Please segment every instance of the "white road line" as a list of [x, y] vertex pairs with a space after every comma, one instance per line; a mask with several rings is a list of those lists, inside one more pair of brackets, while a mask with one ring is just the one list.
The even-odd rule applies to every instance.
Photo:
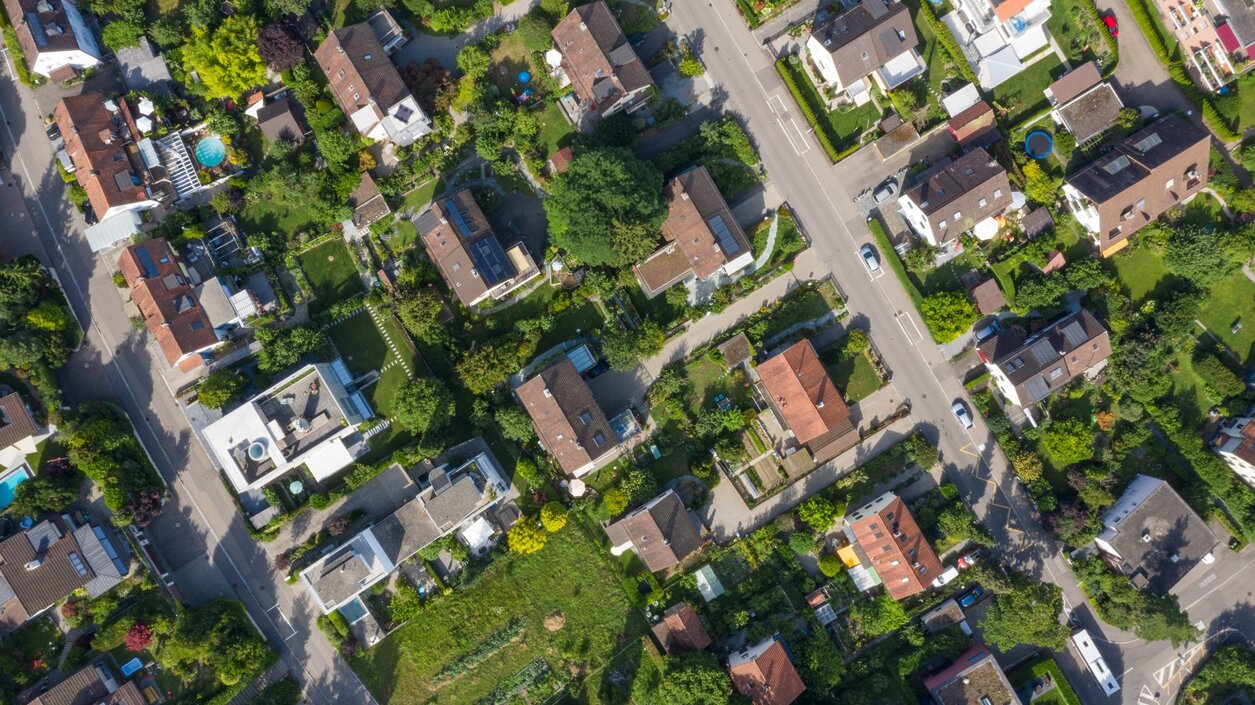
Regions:
[[1198, 598], [1187, 605], [1182, 606], [1182, 610], [1187, 612], [1195, 605], [1207, 598], [1217, 590], [1222, 588], [1245, 571], [1251, 568], [1255, 563], [1247, 562], [1246, 564], [1218, 584], [1213, 587]]
[[806, 138], [804, 133], [799, 128], [794, 119], [790, 118], [789, 122], [797, 133], [799, 139], [805, 148], [799, 153], [799, 156], [810, 151], [810, 143]]
[[777, 123], [796, 154], [800, 156], [803, 153], [801, 152], [786, 128], [782, 120], [777, 119]]

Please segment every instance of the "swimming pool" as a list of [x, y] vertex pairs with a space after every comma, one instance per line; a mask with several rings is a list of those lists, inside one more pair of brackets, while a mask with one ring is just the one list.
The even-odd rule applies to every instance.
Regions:
[[29, 470], [24, 464], [10, 471], [2, 477], [0, 477], [0, 509], [7, 508], [14, 500], [17, 486], [29, 479], [32, 476]]
[[226, 154], [225, 145], [219, 137], [213, 135], [209, 135], [201, 139], [197, 144], [195, 150], [195, 155], [198, 162], [205, 168], [211, 168], [219, 166], [225, 159]]
[[339, 611], [349, 624], [352, 624], [366, 616], [367, 611], [359, 598], [355, 598], [338, 609]]

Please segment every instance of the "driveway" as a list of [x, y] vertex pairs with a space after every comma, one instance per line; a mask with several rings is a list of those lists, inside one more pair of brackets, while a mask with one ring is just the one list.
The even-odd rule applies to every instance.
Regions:
[[1118, 94], [1126, 106], [1137, 107], [1148, 104], [1165, 113], [1194, 109], [1169, 76], [1167, 70], [1155, 55], [1124, 0], [1096, 0], [1096, 5], [1101, 14], [1114, 14], [1121, 29], [1117, 39], [1120, 57], [1113, 79]]

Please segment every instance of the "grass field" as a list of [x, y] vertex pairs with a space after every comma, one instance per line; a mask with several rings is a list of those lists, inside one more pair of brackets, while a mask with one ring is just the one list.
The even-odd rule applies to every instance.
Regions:
[[314, 299], [310, 304], [312, 313], [316, 314], [328, 309], [337, 302], [361, 293], [363, 288], [354, 257], [343, 240], [336, 238], [306, 251], [297, 257], [313, 291]]
[[356, 376], [374, 370], [382, 369], [394, 357], [389, 349], [385, 340], [368, 312], [364, 310], [328, 329], [328, 333], [349, 370]]
[[1081, 705], [1081, 701], [1052, 658], [1048, 657], [1017, 669], [1008, 674], [1008, 679], [1013, 687], [1017, 688], [1045, 675], [1049, 674], [1056, 688], [1040, 697], [1036, 698], [1031, 702], [1040, 705]]
[[[556, 671], [577, 675], [576, 680], [607, 663], [616, 653], [645, 632], [644, 618], [631, 605], [609, 560], [609, 554], [575, 521], [551, 537], [543, 550], [531, 555], [510, 554], [499, 557], [479, 576], [430, 608], [350, 663], [380, 704], [387, 705], [474, 703], [537, 658], [545, 658]], [[457, 664], [516, 619], [524, 622], [521, 634], [471, 669], [440, 686], [433, 685], [436, 675], [449, 666]], [[560, 614], [565, 624], [552, 632], [543, 624], [547, 617]]]
[[240, 228], [245, 232], [267, 232], [296, 233], [307, 229], [313, 224], [306, 211], [278, 206], [266, 201], [247, 202], [247, 204], [238, 215]]
[[543, 146], [545, 157], [550, 156], [559, 149], [573, 141], [574, 132], [564, 113], [556, 100], [551, 100], [539, 116], [541, 130], [537, 140], [539, 144]]
[[419, 211], [429, 205], [438, 192], [442, 192], [445, 186], [443, 178], [431, 178], [407, 193], [404, 200], [403, 208]]
[[860, 354], [840, 358], [832, 361], [824, 360], [826, 369], [834, 384], [841, 393], [846, 402], [851, 404], [859, 401], [885, 386], [871, 360], [865, 352]]
[[1148, 247], [1139, 247], [1135, 243], [1112, 259], [1118, 276], [1134, 305], [1138, 305], [1152, 295], [1170, 273], [1163, 263], [1160, 255]]
[[1008, 111], [1000, 122], [1008, 126], [1012, 126], [1049, 106], [1043, 91], [1066, 70], [1058, 57], [1053, 54], [1027, 67], [1012, 79], [1001, 84], [993, 89], [992, 96], [996, 109], [1001, 108]]
[[[1243, 272], [1238, 271], [1219, 281], [1213, 288], [1213, 294], [1198, 312], [1198, 319], [1227, 347], [1239, 356], [1244, 364], [1249, 364], [1255, 352], [1255, 284]], [[1236, 333], [1230, 329], [1239, 321], [1244, 324]]]

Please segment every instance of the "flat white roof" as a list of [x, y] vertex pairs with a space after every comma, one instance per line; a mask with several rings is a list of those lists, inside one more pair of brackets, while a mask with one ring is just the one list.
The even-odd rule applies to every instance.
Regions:
[[943, 97], [941, 101], [948, 115], [953, 118], [979, 102], [980, 98], [979, 92], [974, 84], [968, 83], [947, 96]]

